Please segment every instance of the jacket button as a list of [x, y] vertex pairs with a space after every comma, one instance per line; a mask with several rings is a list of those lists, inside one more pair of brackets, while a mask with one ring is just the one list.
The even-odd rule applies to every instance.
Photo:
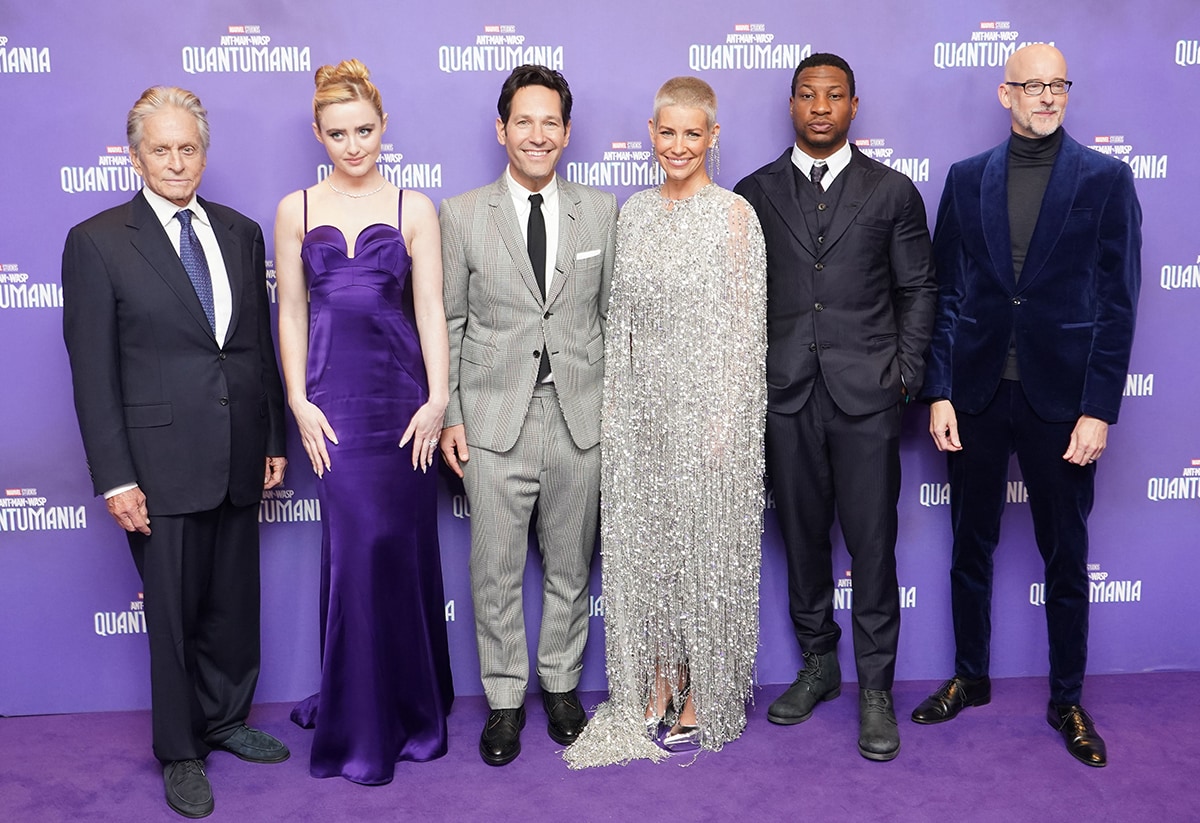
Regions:
[[1015, 305], [1019, 305], [1022, 303], [1022, 299], [1019, 297], [1014, 297], [1012, 300], [1012, 304]]
[[539, 351], [534, 351], [532, 354], [535, 360], [536, 359], [540, 359], [541, 352]]
[[815, 264], [814, 268], [818, 271], [822, 271], [824, 268], [824, 264], [819, 262]]
[[550, 315], [552, 314], [548, 311], [544, 313], [543, 318], [544, 319], [549, 319]]
[[816, 352], [817, 350], [817, 346], [815, 343], [811, 343], [809, 347], [810, 352]]
[[824, 307], [822, 303], [816, 303], [814, 306], [815, 311], [819, 312], [823, 311]]
[[219, 359], [223, 361], [227, 359], [227, 354], [223, 351], [222, 350], [219, 354]]
[[818, 211], [823, 211], [827, 210], [827, 205], [824, 203], [819, 203], [817, 207]]
[[219, 402], [223, 406], [227, 406], [229, 403], [229, 399], [226, 397], [222, 397]]

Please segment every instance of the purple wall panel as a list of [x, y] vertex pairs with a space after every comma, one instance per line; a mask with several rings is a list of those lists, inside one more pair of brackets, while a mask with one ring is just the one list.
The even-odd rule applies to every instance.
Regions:
[[[321, 179], [326, 158], [310, 129], [311, 73], [321, 64], [356, 55], [370, 67], [390, 113], [384, 171], [398, 184], [424, 190], [435, 202], [497, 178], [505, 158], [494, 136], [495, 99], [508, 68], [523, 61], [549, 62], [565, 72], [576, 96], [572, 140], [558, 171], [626, 197], [658, 180], [645, 129], [654, 91], [669, 76], [698, 73], [716, 88], [721, 102], [723, 186], [779, 155], [793, 140], [786, 102], [794, 62], [811, 51], [840, 52], [856, 69], [860, 109], [850, 137], [915, 178], [932, 218], [949, 164], [1003, 140], [1009, 120], [994, 98], [1004, 60], [1018, 43], [1052, 40], [1065, 51], [1076, 86], [1066, 124], [1074, 138], [1131, 162], [1145, 213], [1144, 284], [1128, 394], [1100, 472], [1093, 518], [1091, 672], [1200, 669], [1200, 644], [1196, 643], [1200, 478], [1199, 384], [1188, 330], [1200, 311], [1200, 235], [1193, 207], [1198, 175], [1196, 92], [1200, 78], [1200, 8], [1191, 0], [1165, 0], [1150, 14], [1136, 3], [1003, 0], [967, 8], [950, 0], [918, 0], [903, 7], [881, 0], [839, 4], [699, 1], [688, 12], [614, 0], [600, 17], [566, 5], [547, 13], [507, 0], [441, 5], [367, 0], [333, 15], [317, 0], [253, 5], [227, 0], [172, 9], [171, 27], [141, 25], [160, 8], [145, 0], [100, 5], [49, 0], [6, 10], [0, 25], [0, 357], [0, 714], [126, 709], [149, 705], [148, 676], [137, 579], [124, 539], [91, 492], [75, 422], [61, 334], [60, 253], [69, 226], [130, 197], [140, 184], [125, 155], [124, 115], [143, 87], [162, 82], [196, 90], [209, 109], [213, 140], [202, 194], [255, 217], [270, 241], [275, 204], [286, 193]], [[263, 503], [263, 671], [258, 696], [264, 702], [298, 699], [317, 684], [317, 595], [320, 528], [316, 484], [292, 431], [288, 484]], [[949, 533], [944, 461], [928, 441], [925, 410], [917, 407], [905, 420], [899, 554], [904, 610], [898, 676], [905, 679], [946, 677], [952, 666], [948, 584]], [[1047, 670], [1043, 613], [1036, 601], [1041, 567], [1014, 462], [1014, 498], [1006, 511], [994, 601], [994, 676], [1038, 675]], [[453, 670], [460, 694], [480, 693], [467, 571], [469, 515], [458, 481], [446, 478], [439, 508]], [[800, 657], [788, 621], [782, 544], [769, 508], [764, 539], [760, 682], [790, 681]], [[604, 687], [602, 619], [598, 602], [585, 662], [584, 689]], [[527, 624], [536, 632], [540, 603], [526, 602]], [[533, 553], [526, 579], [535, 593], [539, 566]], [[850, 567], [838, 537], [836, 570]], [[847, 636], [842, 659], [853, 672]]]

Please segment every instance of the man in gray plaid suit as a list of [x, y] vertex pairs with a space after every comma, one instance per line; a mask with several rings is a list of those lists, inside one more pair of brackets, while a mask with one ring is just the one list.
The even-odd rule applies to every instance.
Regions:
[[498, 102], [497, 139], [507, 152], [508, 167], [496, 182], [444, 201], [441, 206], [445, 306], [450, 340], [450, 398], [440, 447], [447, 463], [463, 479], [471, 507], [471, 580], [482, 681], [491, 710], [480, 740], [480, 754], [488, 765], [506, 765], [519, 755], [529, 665], [522, 604], [522, 586], [531, 516], [537, 507], [536, 533], [544, 574], [537, 668], [551, 738], [569, 746], [587, 722], [576, 693], [587, 634], [589, 569], [595, 543], [599, 495], [600, 415], [604, 363], [604, 328], [614, 251], [617, 208], [614, 196], [558, 178], [554, 169], [570, 137], [571, 92], [561, 73], [530, 64], [515, 69], [505, 82]]

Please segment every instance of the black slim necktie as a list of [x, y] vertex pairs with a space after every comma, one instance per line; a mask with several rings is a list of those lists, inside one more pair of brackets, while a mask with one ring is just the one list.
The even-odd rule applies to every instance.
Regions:
[[209, 267], [203, 248], [191, 222], [193, 216], [190, 210], [185, 209], [177, 212], [175, 216], [181, 223], [180, 250], [180, 258], [203, 308], [211, 328], [216, 332], [214, 297]]
[[821, 182], [827, 171], [827, 166], [825, 162], [821, 161], [815, 161], [810, 170], [810, 179], [819, 193], [824, 193], [824, 188]]
[[[537, 284], [544, 301], [546, 296], [545, 266], [547, 241], [544, 215], [541, 209], [544, 198], [539, 192], [529, 196], [531, 207], [527, 227], [527, 248]], [[551, 373], [548, 352], [543, 348], [540, 358], [537, 382], [541, 383]]]
[[544, 216], [541, 208], [544, 197], [540, 194], [532, 194], [529, 198], [531, 206], [527, 227], [527, 247], [536, 281], [544, 300], [546, 294], [545, 271], [546, 249], [546, 230]]

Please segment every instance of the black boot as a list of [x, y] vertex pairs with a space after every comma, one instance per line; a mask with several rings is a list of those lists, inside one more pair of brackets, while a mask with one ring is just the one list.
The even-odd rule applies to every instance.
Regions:
[[771, 722], [782, 725], [793, 725], [807, 720], [811, 715], [815, 706], [819, 702], [832, 700], [840, 695], [841, 685], [840, 666], [836, 650], [822, 654], [807, 652], [803, 654], [804, 668], [799, 671], [796, 679], [790, 687], [770, 705], [767, 715]]

